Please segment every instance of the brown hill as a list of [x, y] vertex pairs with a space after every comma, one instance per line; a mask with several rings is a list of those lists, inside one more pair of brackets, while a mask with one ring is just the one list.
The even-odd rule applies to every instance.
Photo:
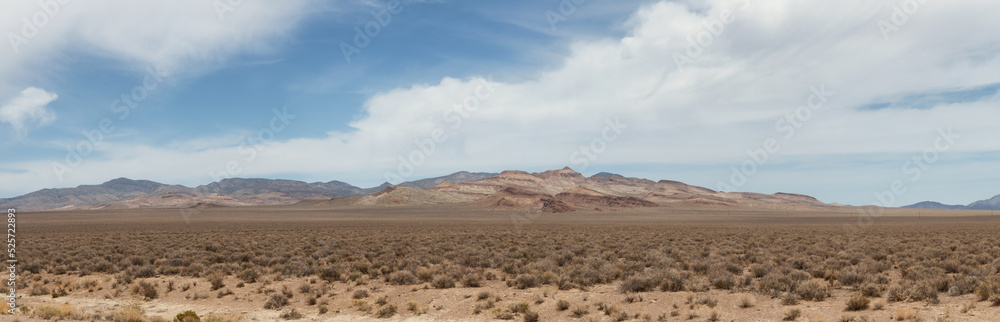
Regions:
[[479, 181], [455, 184], [443, 183], [429, 190], [456, 193], [479, 197], [477, 204], [498, 209], [515, 208], [526, 208], [541, 209], [547, 204], [557, 201], [560, 208], [615, 208], [654, 207], [664, 205], [703, 206], [744, 206], [771, 209], [786, 209], [830, 206], [808, 196], [783, 193], [771, 195], [755, 193], [728, 193], [668, 180], [655, 181], [612, 174], [605, 174], [586, 177], [568, 168], [535, 173], [520, 171], [505, 171], [496, 176]]
[[625, 208], [646, 207], [655, 207], [659, 204], [646, 200], [630, 196], [614, 196], [601, 194], [589, 189], [580, 187], [567, 192], [563, 192], [556, 195], [556, 199], [569, 205], [592, 208], [597, 207]]
[[362, 197], [353, 202], [353, 205], [362, 206], [387, 206], [402, 205], [425, 204], [460, 203], [473, 201], [475, 198], [467, 195], [451, 192], [446, 192], [399, 186], [391, 186], [379, 192]]

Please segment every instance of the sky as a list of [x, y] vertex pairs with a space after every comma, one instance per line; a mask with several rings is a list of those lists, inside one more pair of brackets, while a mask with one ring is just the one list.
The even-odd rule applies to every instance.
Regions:
[[0, 138], [0, 199], [41, 189], [96, 184], [120, 177], [195, 186], [233, 177], [283, 178], [310, 182], [338, 180], [365, 187], [444, 175], [458, 171], [549, 170], [568, 166], [588, 176], [602, 171], [653, 179], [676, 180], [717, 190], [806, 193], [827, 203], [898, 206], [928, 200], [961, 205], [1000, 194], [1000, 108], [1000, 19], [1000, 2], [963, 0], [949, 1], [791, 0], [617, 1], [577, 0], [547, 1], [316, 1], [154, 0], [146, 1], [5, 1], [0, 9]]

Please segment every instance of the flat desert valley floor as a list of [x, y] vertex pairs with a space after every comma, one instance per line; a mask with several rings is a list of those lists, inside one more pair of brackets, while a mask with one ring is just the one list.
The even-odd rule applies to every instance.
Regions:
[[679, 321], [1000, 321], [1000, 217], [989, 212], [888, 209], [876, 217], [862, 217], [861, 208], [840, 208], [828, 211], [781, 211], [723, 208], [651, 208], [545, 213], [434, 206], [354, 208], [298, 206], [107, 210], [24, 213], [18, 215], [19, 315], [4, 320], [36, 321], [59, 320], [169, 321], [190, 309], [203, 321], [354, 320]]

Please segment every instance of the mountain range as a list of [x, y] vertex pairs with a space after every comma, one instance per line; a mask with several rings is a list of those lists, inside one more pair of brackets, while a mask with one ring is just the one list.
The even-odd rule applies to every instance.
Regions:
[[912, 208], [935, 209], [953, 209], [976, 210], [1000, 210], [1000, 194], [989, 199], [976, 201], [967, 205], [949, 205], [931, 201], [925, 201], [910, 205], [904, 206], [901, 208]]
[[[361, 188], [339, 181], [319, 182], [309, 183], [291, 180], [227, 178], [213, 183], [192, 188], [180, 185], [168, 185], [152, 181], [117, 178], [98, 185], [83, 185], [73, 188], [44, 189], [13, 198], [0, 199], [0, 207], [31, 210], [160, 207], [177, 208], [208, 204], [227, 206], [280, 204], [292, 203], [311, 198], [325, 198], [369, 195], [390, 187], [389, 182], [376, 187]], [[422, 189], [432, 187], [443, 181], [462, 182], [475, 181], [497, 175], [496, 173], [474, 173], [463, 171], [444, 176], [401, 183], [400, 186], [418, 188]]]
[[99, 185], [82, 185], [75, 188], [45, 189], [14, 198], [0, 199], [0, 206], [25, 210], [122, 209], [139, 208], [188, 208], [293, 204], [310, 207], [339, 206], [385, 206], [431, 204], [461, 204], [492, 209], [534, 209], [547, 212], [568, 212], [583, 209], [607, 209], [668, 206], [740, 206], [770, 209], [794, 209], [837, 206], [825, 204], [809, 196], [785, 193], [773, 194], [722, 192], [668, 180], [655, 181], [604, 172], [588, 177], [567, 168], [534, 173], [512, 170], [499, 173], [475, 173], [463, 171], [440, 177], [417, 180], [394, 185], [387, 183], [371, 188], [361, 188], [339, 181], [309, 183], [291, 180], [230, 178], [193, 188], [179, 185], [168, 185], [145, 180], [115, 179]]
[[[584, 209], [593, 210], [628, 208], [680, 206], [741, 207], [785, 210], [842, 207], [836, 204], [826, 204], [810, 196], [788, 193], [767, 194], [743, 192], [722, 192], [669, 180], [656, 181], [603, 172], [588, 177], [567, 168], [536, 173], [513, 170], [494, 173], [457, 172], [446, 176], [410, 181], [395, 185], [387, 183], [372, 188], [361, 188], [341, 181], [317, 182], [310, 183], [292, 180], [249, 178], [230, 178], [192, 188], [180, 185], [169, 185], [146, 180], [119, 178], [97, 185], [83, 185], [73, 188], [45, 189], [8, 199], [0, 199], [0, 207], [29, 211], [50, 210], [156, 208], [190, 208], [293, 204], [308, 207], [347, 206], [363, 207], [432, 204], [458, 204], [491, 209], [533, 209], [545, 212], [567, 212]], [[922, 202], [905, 208], [1000, 210], [1000, 195], [965, 206]]]

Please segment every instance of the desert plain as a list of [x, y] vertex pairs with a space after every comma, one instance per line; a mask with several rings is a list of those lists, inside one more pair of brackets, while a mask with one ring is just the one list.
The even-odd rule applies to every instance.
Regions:
[[359, 207], [302, 202], [290, 205], [177, 209], [119, 209], [29, 212], [18, 215], [20, 269], [18, 277], [18, 314], [2, 318], [11, 321], [159, 321], [186, 320], [215, 321], [392, 321], [782, 321], [1000, 321], [1000, 217], [988, 211], [885, 208], [878, 216], [859, 221], [865, 210], [855, 207], [791, 210], [698, 206], [599, 209], [560, 213], [482, 208], [457, 204]]

